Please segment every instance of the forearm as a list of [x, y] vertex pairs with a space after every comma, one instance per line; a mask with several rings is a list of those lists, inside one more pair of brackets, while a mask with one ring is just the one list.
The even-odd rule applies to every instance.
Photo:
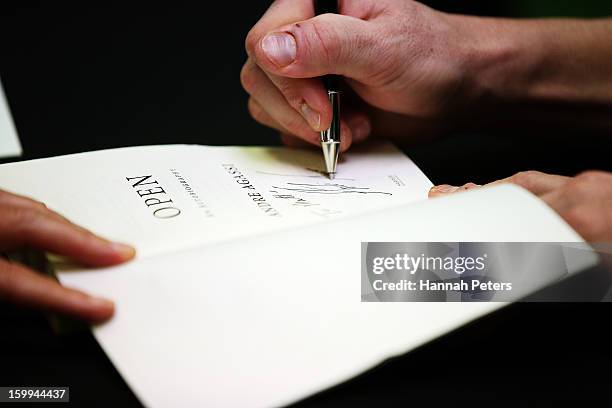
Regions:
[[538, 20], [514, 20], [455, 16], [456, 20], [466, 34], [465, 57], [466, 72], [471, 72], [470, 81], [473, 85], [472, 99], [479, 108], [496, 114], [489, 116], [494, 121], [507, 121], [552, 122], [562, 126], [573, 125], [612, 131], [612, 19], [588, 20], [562, 19]]

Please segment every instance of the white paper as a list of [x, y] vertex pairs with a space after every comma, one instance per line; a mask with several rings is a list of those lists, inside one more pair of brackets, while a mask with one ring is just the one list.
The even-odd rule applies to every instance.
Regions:
[[22, 153], [21, 145], [12, 119], [5, 95], [4, 95], [1, 82], [0, 83], [0, 158], [20, 156]]
[[140, 262], [100, 271], [65, 273], [61, 277], [65, 284], [112, 298], [117, 302], [117, 314], [109, 323], [94, 329], [97, 339], [139, 398], [149, 407], [183, 406], [250, 407], [280, 406], [295, 401], [348, 379], [392, 356], [403, 353], [503, 306], [499, 303], [361, 303], [360, 298], [360, 242], [368, 241], [580, 241], [579, 237], [542, 203], [517, 187], [502, 186], [495, 188], [369, 214], [324, 225], [314, 225], [212, 245], [168, 255], [151, 257]]
[[[360, 244], [365, 241], [529, 241], [580, 242], [581, 238], [546, 205], [518, 187], [501, 186], [434, 200], [424, 201], [430, 183], [411, 161], [387, 145], [362, 155], [359, 151], [348, 155], [336, 182], [389, 194], [298, 192], [286, 188], [330, 187], [327, 181], [304, 169], [319, 161], [318, 155], [285, 149], [168, 146], [109, 151], [0, 167], [0, 186], [37, 197], [71, 218], [109, 236], [136, 244], [143, 255], [133, 262], [108, 269], [61, 271], [61, 283], [116, 300], [116, 316], [109, 322], [94, 329], [95, 336], [129, 385], [144, 404], [151, 407], [263, 407], [287, 404], [348, 379], [387, 358], [412, 349], [504, 305], [493, 303], [361, 303]], [[125, 178], [151, 173], [183, 211], [184, 219], [155, 220]], [[271, 217], [253, 203], [221, 164], [233, 164], [284, 217]], [[189, 205], [191, 197], [168, 169], [179, 169], [200, 197], [205, 197], [206, 208]], [[293, 199], [273, 197], [282, 188], [298, 195]], [[319, 204], [312, 206], [295, 205], [297, 199]], [[204, 210], [213, 212], [213, 217], [202, 216]], [[325, 207], [324, 218], [317, 210]]]
[[[156, 146], [116, 149], [5, 165], [0, 172], [0, 188], [36, 198], [75, 222], [109, 238], [134, 244], [140, 257], [272, 230], [325, 221], [426, 199], [431, 183], [412, 161], [390, 144], [379, 144], [369, 148], [367, 153], [359, 150], [344, 155], [337, 177], [333, 182], [314, 170], [322, 167], [321, 152], [269, 147]], [[168, 204], [147, 205], [147, 199], [164, 201], [173, 200]], [[166, 218], [176, 213], [180, 209], [180, 216]]]

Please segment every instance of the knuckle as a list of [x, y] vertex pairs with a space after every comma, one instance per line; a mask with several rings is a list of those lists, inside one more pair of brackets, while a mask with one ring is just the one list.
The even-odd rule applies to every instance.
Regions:
[[566, 186], [566, 192], [574, 197], [580, 197], [584, 199], [597, 193], [599, 189], [593, 189], [593, 183], [591, 179], [580, 177], [576, 177], [569, 182]]
[[296, 114], [297, 115], [289, 115], [288, 117], [284, 118], [282, 124], [281, 122], [282, 127], [292, 134], [297, 135], [307, 135], [310, 131], [308, 126], [302, 117]]
[[262, 123], [263, 112], [263, 108], [252, 98], [250, 98], [248, 102], [248, 109], [249, 113], [253, 119], [260, 123]]
[[511, 181], [516, 184], [520, 186], [524, 187], [528, 189], [532, 186], [536, 179], [544, 173], [538, 171], [530, 170], [527, 171], [522, 171], [517, 173], [511, 177]]
[[241, 84], [247, 93], [252, 94], [255, 88], [255, 77], [254, 72], [255, 66], [249, 61], [247, 61], [242, 68], [240, 74], [240, 78]]
[[39, 212], [29, 208], [21, 207], [13, 210], [12, 215], [12, 221], [16, 227], [17, 233], [22, 234], [27, 234], [32, 232], [34, 225], [41, 215]]
[[258, 38], [259, 36], [257, 31], [254, 28], [250, 30], [245, 39], [245, 44], [244, 44], [246, 52], [250, 56], [255, 54], [255, 50], [258, 42]]
[[577, 206], [569, 209], [561, 214], [564, 219], [579, 233], [587, 240], [596, 239], [604, 232], [605, 226], [599, 221], [594, 211], [584, 206]]
[[304, 103], [304, 99], [290, 80], [280, 80], [276, 85], [279, 90], [283, 95], [289, 104], [294, 108], [299, 109], [300, 105]]
[[304, 124], [302, 118], [296, 115], [292, 115], [289, 117], [284, 119], [283, 122], [283, 126], [288, 130], [294, 133], [303, 133], [302, 130]]
[[606, 173], [602, 171], [593, 170], [589, 170], [581, 173], [575, 178], [577, 179], [586, 182], [595, 182], [599, 183], [604, 181], [610, 177], [609, 174]]

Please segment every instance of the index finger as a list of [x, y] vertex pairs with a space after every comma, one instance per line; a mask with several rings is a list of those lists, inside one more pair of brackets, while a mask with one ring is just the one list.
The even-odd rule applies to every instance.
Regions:
[[11, 249], [23, 246], [27, 246], [48, 251], [60, 255], [67, 256], [77, 261], [88, 265], [97, 266], [112, 265], [126, 261], [134, 257], [135, 252], [133, 248], [123, 244], [112, 242], [97, 236], [91, 232], [66, 220], [49, 210], [44, 210], [29, 208], [7, 208], [0, 220], [0, 248], [5, 249]]

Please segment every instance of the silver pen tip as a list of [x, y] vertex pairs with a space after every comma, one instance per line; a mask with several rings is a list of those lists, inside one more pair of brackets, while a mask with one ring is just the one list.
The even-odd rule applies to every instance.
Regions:
[[335, 178], [335, 173], [331, 172], [329, 174], [328, 172], [328, 177], [330, 180], [334, 180]]
[[336, 172], [337, 161], [338, 161], [339, 148], [340, 142], [321, 142], [323, 153], [325, 168], [326, 173], [330, 174]]

